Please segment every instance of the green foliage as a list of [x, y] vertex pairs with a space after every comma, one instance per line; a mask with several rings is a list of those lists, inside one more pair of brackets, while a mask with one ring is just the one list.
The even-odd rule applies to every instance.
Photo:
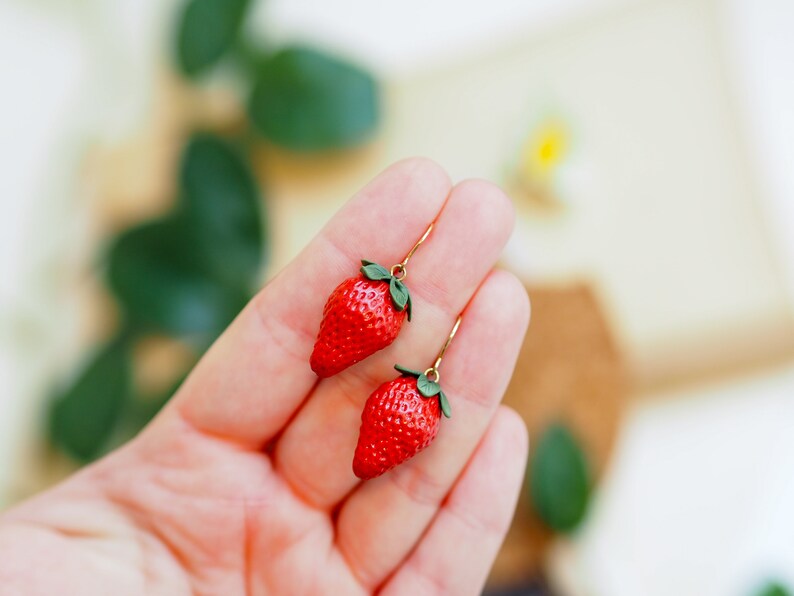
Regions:
[[[183, 157], [180, 177], [182, 200], [174, 214], [130, 228], [115, 240], [107, 255], [107, 280], [123, 311], [129, 338], [155, 332], [190, 340], [198, 348], [206, 347], [233, 319], [254, 293], [263, 263], [263, 230], [259, 194], [252, 174], [245, 160], [228, 142], [207, 133], [199, 133], [188, 142]], [[133, 365], [127, 342], [119, 340], [88, 367], [53, 408], [52, 434], [54, 441], [80, 460], [89, 460], [101, 453], [108, 440], [115, 435], [131, 436], [150, 419], [165, 402], [167, 395], [144, 400], [131, 384], [130, 373]]]
[[132, 378], [129, 342], [120, 338], [103, 347], [92, 359], [72, 385], [57, 396], [50, 412], [50, 433], [53, 443], [80, 461], [88, 461], [98, 455], [103, 445], [111, 435], [121, 413], [130, 399]]
[[783, 584], [777, 581], [769, 581], [755, 593], [755, 596], [792, 596], [791, 590]]
[[570, 532], [576, 529], [586, 513], [590, 494], [590, 477], [587, 463], [584, 453], [573, 435], [566, 427], [560, 424], [553, 424], [543, 433], [532, 457], [529, 473], [530, 491], [533, 506], [540, 518], [552, 529], [562, 532]]
[[193, 249], [201, 239], [182, 216], [145, 223], [125, 232], [111, 249], [108, 260], [108, 282], [121, 304], [132, 325], [151, 331], [188, 337], [198, 344], [206, 344], [228, 325], [245, 302], [246, 296], [234, 288], [230, 288], [217, 283], [209, 263], [199, 256], [200, 251]]
[[250, 0], [190, 0], [185, 6], [178, 23], [176, 46], [176, 58], [180, 70], [189, 77], [195, 77], [205, 72], [221, 58], [236, 42]]
[[261, 206], [259, 189], [248, 164], [234, 148], [210, 134], [195, 134], [183, 156], [180, 175], [185, 215], [199, 242], [193, 247], [220, 281], [248, 293], [255, 289], [265, 257], [264, 235], [267, 228], [263, 219], [265, 213]]
[[181, 180], [183, 201], [176, 213], [163, 219], [147, 222], [131, 229], [120, 236], [108, 254], [108, 283], [118, 298], [131, 324], [153, 331], [194, 339], [198, 345], [206, 345], [227, 326], [252, 295], [262, 266], [263, 240], [259, 200], [254, 178], [244, 160], [226, 141], [202, 132], [188, 143], [182, 162]]
[[263, 136], [277, 144], [296, 151], [315, 151], [353, 146], [369, 139], [372, 135], [379, 117], [377, 84], [369, 74], [355, 66], [312, 49], [301, 47], [288, 47], [265, 59], [260, 66], [249, 106], [251, 120]]
[[[135, 434], [163, 406], [176, 388], [158, 396], [143, 396], [134, 383], [132, 347], [138, 339], [154, 332], [189, 342], [198, 357], [256, 292], [267, 256], [267, 223], [258, 185], [249, 164], [250, 145], [241, 147], [207, 132], [194, 134], [186, 144], [178, 171], [179, 190], [175, 210], [164, 217], [134, 225], [111, 241], [106, 258], [106, 283], [119, 302], [124, 328], [53, 401], [50, 413], [50, 433], [53, 443], [79, 460], [87, 462]], [[378, 115], [376, 81], [362, 70], [317, 51], [305, 48], [289, 48], [266, 56], [241, 38], [251, 0], [187, 0], [176, 24], [175, 59], [180, 71], [191, 79], [206, 73], [224, 57], [241, 63], [240, 74], [253, 79], [242, 83], [253, 90], [249, 105], [251, 124], [271, 141], [294, 150], [312, 151], [352, 146], [371, 137]], [[254, 136], [244, 129], [239, 137], [251, 140]], [[398, 298], [403, 299], [403, 288], [397, 287]], [[406, 300], [410, 318], [410, 296]]]

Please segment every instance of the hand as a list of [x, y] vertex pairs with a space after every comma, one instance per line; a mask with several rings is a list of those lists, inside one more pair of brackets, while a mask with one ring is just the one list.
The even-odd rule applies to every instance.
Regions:
[[[511, 374], [528, 320], [528, 301], [521, 284], [510, 274], [491, 270], [512, 229], [513, 215], [509, 200], [494, 185], [473, 179], [452, 187], [445, 172], [428, 160], [412, 159], [389, 168], [348, 203], [302, 253], [255, 297], [205, 356], [158, 417], [135, 440], [51, 490], [4, 514], [0, 528], [0, 594], [19, 594], [277, 594], [479, 594], [512, 517], [526, 461], [527, 431], [516, 413], [499, 404]], [[318, 382], [308, 363], [326, 297], [341, 280], [356, 273], [361, 257], [387, 264], [397, 261], [436, 217], [435, 231], [411, 260], [409, 283], [415, 314], [393, 345], [333, 378]], [[394, 362], [419, 369], [430, 364], [458, 315], [465, 308], [464, 321], [443, 363], [444, 386], [454, 417], [442, 420], [437, 440], [420, 455], [375, 480], [363, 483], [353, 475], [351, 465], [363, 404], [373, 388], [395, 376]]]

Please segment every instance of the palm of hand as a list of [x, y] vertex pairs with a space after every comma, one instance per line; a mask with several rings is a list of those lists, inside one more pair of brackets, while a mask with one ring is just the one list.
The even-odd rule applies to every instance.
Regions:
[[[216, 343], [161, 414], [134, 441], [50, 491], [8, 513], [0, 526], [0, 584], [25, 594], [71, 593], [236, 594], [478, 593], [510, 521], [526, 455], [526, 431], [514, 412], [498, 405], [508, 381], [527, 322], [528, 307], [523, 290], [511, 275], [489, 272], [509, 234], [513, 212], [497, 188], [474, 180], [452, 188], [444, 172], [427, 160], [410, 160], [391, 167], [348, 204], [298, 259], [267, 286]], [[411, 285], [415, 317], [391, 347], [333, 378], [318, 382], [307, 363], [325, 297], [344, 276], [352, 274], [360, 257], [390, 259], [437, 218], [436, 231], [412, 262]], [[363, 403], [377, 384], [394, 377], [394, 362], [421, 367], [430, 362], [457, 315], [466, 307], [465, 322], [444, 363], [445, 389], [454, 409], [431, 448], [378, 479], [361, 484], [350, 467]], [[36, 561], [46, 564], [46, 574], [36, 574]]]

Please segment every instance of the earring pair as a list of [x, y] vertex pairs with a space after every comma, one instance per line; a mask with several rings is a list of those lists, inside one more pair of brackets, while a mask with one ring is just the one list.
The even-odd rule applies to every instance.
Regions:
[[[432, 223], [401, 262], [388, 269], [371, 261], [363, 260], [359, 275], [346, 279], [333, 290], [325, 305], [319, 332], [310, 360], [311, 367], [319, 377], [326, 378], [336, 374], [391, 344], [397, 337], [405, 320], [411, 321], [412, 309], [410, 293], [404, 281], [408, 274], [407, 265], [413, 255], [434, 229]], [[353, 471], [361, 480], [374, 478], [416, 455], [433, 441], [439, 429], [441, 416], [451, 417], [451, 407], [440, 385], [439, 366], [461, 323], [459, 316], [431, 367], [422, 372], [394, 364], [400, 376], [379, 386], [367, 399], [362, 414], [362, 422], [353, 462]]]

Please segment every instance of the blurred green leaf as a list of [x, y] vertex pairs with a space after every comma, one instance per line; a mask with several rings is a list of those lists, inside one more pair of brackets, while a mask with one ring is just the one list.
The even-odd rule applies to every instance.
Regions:
[[130, 347], [126, 338], [118, 338], [99, 351], [70, 387], [57, 397], [50, 412], [50, 435], [54, 444], [81, 461], [88, 461], [100, 454], [104, 444], [111, 435], [125, 406], [130, 397], [132, 381]]
[[263, 234], [258, 188], [247, 163], [229, 143], [209, 133], [199, 133], [190, 140], [183, 155], [180, 176], [183, 197], [179, 210], [168, 218], [142, 224], [123, 233], [110, 251], [108, 277], [110, 286], [122, 303], [132, 322], [165, 333], [197, 336], [201, 343], [208, 343], [224, 329], [254, 293], [263, 258]]
[[182, 378], [180, 382], [167, 391], [155, 396], [137, 396], [130, 401], [128, 410], [125, 413], [124, 419], [125, 425], [130, 431], [132, 437], [136, 434], [150, 422], [160, 411], [167, 403], [181, 384]]
[[178, 23], [176, 46], [177, 62], [183, 73], [191, 77], [199, 75], [219, 60], [223, 54], [233, 46], [236, 40], [250, 0], [190, 0], [185, 6]]
[[203, 344], [207, 344], [227, 326], [245, 304], [250, 296], [236, 287], [228, 287], [219, 282], [212, 264], [203, 259], [200, 243], [214, 240], [200, 235], [184, 216], [177, 215], [164, 219], [146, 223], [124, 232], [110, 250], [108, 261], [108, 283], [121, 302], [131, 323], [177, 336], [191, 336]]
[[529, 480], [533, 506], [540, 517], [551, 528], [561, 532], [570, 532], [577, 527], [585, 515], [590, 495], [590, 480], [586, 458], [575, 438], [567, 428], [560, 424], [554, 424], [544, 432], [534, 452], [530, 466]]
[[792, 593], [788, 587], [777, 581], [770, 581], [756, 592], [754, 596], [791, 596]]
[[288, 47], [269, 57], [261, 63], [249, 107], [251, 119], [262, 135], [275, 143], [293, 150], [312, 151], [349, 147], [360, 143], [372, 137], [379, 116], [378, 85], [368, 73], [353, 65], [312, 49], [301, 47]]
[[250, 168], [238, 151], [225, 141], [209, 133], [198, 133], [192, 137], [183, 155], [180, 175], [185, 213], [190, 225], [201, 240], [193, 249], [199, 252], [214, 272], [214, 277], [229, 285], [238, 287], [245, 291], [253, 291], [261, 271], [263, 259], [263, 221], [259, 190]]

